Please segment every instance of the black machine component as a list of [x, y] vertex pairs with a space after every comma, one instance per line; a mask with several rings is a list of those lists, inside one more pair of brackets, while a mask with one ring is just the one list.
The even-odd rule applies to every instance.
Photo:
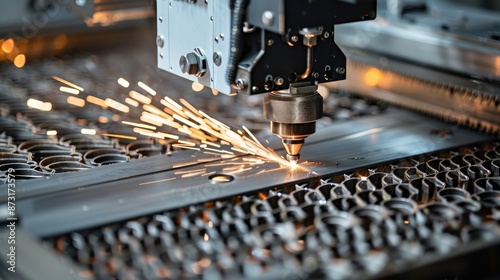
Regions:
[[287, 89], [294, 83], [307, 81], [311, 83], [320, 83], [341, 80], [346, 78], [346, 58], [334, 40], [334, 25], [365, 20], [373, 20], [376, 16], [376, 1], [265, 1], [251, 1], [248, 7], [248, 22], [250, 30], [256, 29], [243, 34], [242, 56], [241, 61], [236, 61], [238, 69], [234, 82], [239, 90], [248, 94], [255, 94]]

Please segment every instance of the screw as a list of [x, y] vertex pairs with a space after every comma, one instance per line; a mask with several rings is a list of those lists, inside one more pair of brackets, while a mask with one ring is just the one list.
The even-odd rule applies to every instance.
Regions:
[[213, 61], [216, 66], [220, 66], [222, 61], [222, 56], [220, 52], [214, 52], [213, 55]]
[[299, 38], [297, 35], [294, 35], [291, 37], [291, 41], [295, 43], [296, 42], [298, 42]]
[[327, 39], [328, 38], [330, 37], [330, 33], [328, 31], [323, 34], [323, 38]]
[[244, 78], [238, 78], [236, 82], [236, 85], [239, 90], [244, 90], [247, 86], [247, 80]]
[[313, 78], [317, 79], [318, 77], [319, 79], [319, 73], [317, 72], [313, 72], [312, 74]]
[[274, 40], [270, 39], [268, 39], [267, 42], [267, 46], [272, 46], [274, 44]]
[[340, 74], [341, 75], [345, 74], [346, 70], [344, 67], [337, 67], [336, 69], [336, 73]]
[[207, 4], [208, 4], [208, 0], [205, 0], [204, 3]]
[[224, 40], [224, 35], [222, 32], [219, 36], [221, 39], [222, 40]]
[[163, 53], [160, 53], [159, 55], [162, 60], [163, 58]]
[[257, 91], [258, 93], [259, 89], [257, 86], [253, 86], [252, 88], [252, 92], [256, 93]]
[[163, 48], [164, 44], [164, 36], [162, 35], [158, 35], [156, 38], [156, 45], [161, 48]]
[[278, 78], [277, 76], [274, 80], [275, 84], [279, 86], [283, 85], [284, 81], [284, 80], [283, 78], [278, 76]]
[[266, 26], [270, 26], [273, 25], [274, 18], [274, 14], [270, 11], [265, 11], [262, 15], [262, 21]]
[[163, 22], [163, 19], [160, 15], [159, 20], [161, 22]]
[[219, 38], [217, 37], [214, 38], [214, 39], [217, 44], [219, 42]]

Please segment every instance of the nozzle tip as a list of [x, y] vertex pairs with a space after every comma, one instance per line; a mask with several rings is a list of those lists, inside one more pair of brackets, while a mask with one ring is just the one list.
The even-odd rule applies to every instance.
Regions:
[[289, 154], [288, 153], [286, 157], [288, 161], [292, 164], [297, 164], [297, 162], [298, 162], [300, 158], [300, 154], [293, 155]]

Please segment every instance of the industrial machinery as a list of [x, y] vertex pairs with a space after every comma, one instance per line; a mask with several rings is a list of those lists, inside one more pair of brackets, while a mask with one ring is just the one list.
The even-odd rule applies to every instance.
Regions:
[[236, 91], [248, 94], [268, 93], [264, 101], [264, 115], [270, 122], [271, 131], [282, 139], [289, 161], [297, 162], [305, 138], [315, 132], [315, 121], [322, 117], [323, 102], [321, 96], [316, 90], [319, 83], [341, 80], [346, 78], [346, 58], [334, 41], [335, 25], [345, 23], [367, 20], [373, 20], [376, 16], [376, 1], [300, 1], [296, 2], [280, 0], [271, 1], [170, 1], [158, 1], [158, 66], [162, 69], [203, 84], [221, 92], [228, 94]]
[[500, 53], [500, 6], [496, 1], [440, 0], [311, 0], [210, 0], [206, 1], [166, 0], [72, 0], [0, 1], [0, 248], [0, 279], [383, 279], [498, 279], [500, 275]]

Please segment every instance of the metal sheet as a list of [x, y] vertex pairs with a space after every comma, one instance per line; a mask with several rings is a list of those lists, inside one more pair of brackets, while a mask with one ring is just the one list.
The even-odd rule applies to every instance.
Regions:
[[[200, 169], [205, 167], [208, 173], [213, 171], [222, 172], [222, 167], [202, 165], [154, 173], [121, 180], [115, 180], [82, 188], [26, 199], [18, 203], [18, 212], [21, 217], [23, 226], [30, 232], [38, 236], [49, 236], [78, 229], [92, 227], [97, 225], [170, 209], [274, 187], [299, 183], [313, 180], [336, 173], [392, 161], [400, 158], [478, 142], [491, 140], [491, 137], [454, 127], [443, 127], [443, 123], [405, 111], [394, 110], [383, 116], [356, 120], [342, 124], [323, 127], [307, 144], [304, 151], [304, 168], [298, 167], [293, 170], [273, 163], [268, 163], [235, 172], [224, 172], [234, 176], [234, 180], [228, 183], [213, 183], [204, 172], [200, 174]], [[435, 128], [447, 128], [453, 130], [453, 138], [436, 140], [429, 130]], [[147, 171], [151, 166], [145, 162], [142, 168]], [[243, 157], [232, 160], [249, 159], [256, 159], [253, 157]], [[53, 182], [54, 186], [66, 183], [63, 181]], [[281, 145], [278, 141], [273, 141], [270, 146]], [[101, 170], [92, 170], [94, 175]], [[231, 164], [231, 160], [220, 162]], [[105, 176], [101, 174], [95, 177]], [[357, 158], [361, 160], [351, 160]]]
[[[177, 165], [186, 165], [194, 154], [192, 151], [184, 151], [180, 153], [175, 153], [170, 156], [156, 156], [137, 160], [133, 160], [124, 164], [116, 164], [104, 166], [100, 166], [98, 172], [95, 170], [86, 170], [83, 172], [55, 174], [48, 180], [24, 181], [20, 181], [16, 183], [16, 199], [20, 200], [28, 197], [47, 194], [66, 190], [101, 184], [106, 182], [127, 179], [137, 176], [159, 172], [164, 172], [173, 169]], [[199, 153], [195, 156], [197, 160], [219, 160], [214, 157]], [[0, 192], [6, 192], [7, 186], [2, 184], [0, 187]], [[7, 197], [0, 197], [0, 203], [7, 201]]]

